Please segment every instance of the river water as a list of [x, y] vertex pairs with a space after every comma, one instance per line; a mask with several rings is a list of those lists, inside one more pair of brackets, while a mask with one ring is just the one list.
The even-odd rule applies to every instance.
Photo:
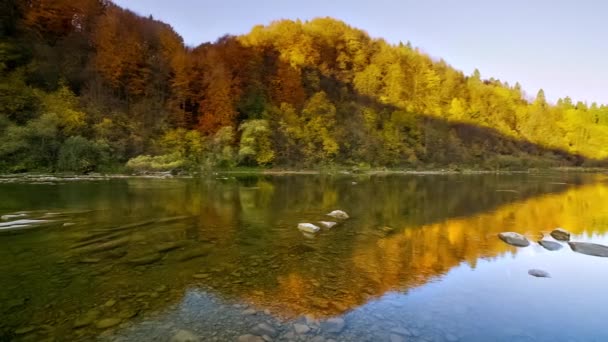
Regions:
[[[134, 178], [83, 180], [57, 179], [4, 179], [0, 180], [0, 333], [0, 341], [236, 341], [290, 341], [608, 341], [606, 318], [608, 311], [608, 259], [573, 252], [565, 242], [559, 251], [549, 251], [535, 243], [557, 226], [572, 232], [572, 240], [608, 244], [608, 181], [603, 175], [549, 173], [512, 175], [355, 175], [216, 176], [198, 179], [156, 179]], [[338, 225], [307, 237], [296, 228], [299, 222], [338, 221]], [[525, 234], [533, 244], [524, 248], [509, 246], [496, 237], [505, 230]], [[346, 220], [335, 220], [325, 214], [339, 208], [351, 216]], [[551, 278], [538, 278], [528, 275], [529, 268], [547, 271]]]

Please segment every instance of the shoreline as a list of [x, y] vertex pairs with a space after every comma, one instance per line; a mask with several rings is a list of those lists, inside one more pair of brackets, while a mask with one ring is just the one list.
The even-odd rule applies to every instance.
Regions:
[[608, 169], [602, 168], [591, 168], [566, 167], [562, 168], [553, 168], [518, 170], [481, 170], [469, 169], [461, 170], [439, 169], [420, 170], [402, 169], [389, 170], [383, 169], [358, 170], [338, 169], [245, 169], [223, 170], [209, 170], [198, 173], [173, 174], [169, 172], [155, 172], [131, 174], [123, 173], [111, 173], [105, 174], [101, 173], [83, 174], [61, 173], [33, 173], [11, 174], [0, 174], [0, 183], [9, 183], [21, 181], [28, 181], [40, 183], [58, 181], [103, 180], [135, 178], [148, 179], [183, 179], [204, 178], [224, 175], [243, 176], [249, 175], [256, 176], [264, 175], [273, 176], [306, 175], [351, 176], [415, 175], [422, 176], [451, 175], [476, 175], [499, 174], [503, 175], [514, 174], [546, 174], [575, 173], [608, 174]]

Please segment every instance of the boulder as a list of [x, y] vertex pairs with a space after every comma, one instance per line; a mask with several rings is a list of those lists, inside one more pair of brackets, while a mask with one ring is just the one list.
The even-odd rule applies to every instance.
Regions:
[[337, 318], [331, 318], [323, 322], [321, 325], [322, 330], [329, 333], [340, 333], [345, 328], [346, 324], [344, 320], [344, 319], [335, 317]]
[[540, 277], [549, 278], [551, 277], [549, 273], [545, 271], [537, 269], [530, 269], [528, 272], [529, 275], [536, 277]]
[[574, 252], [576, 252], [588, 255], [602, 257], [608, 257], [608, 246], [593, 243], [581, 242], [569, 242], [568, 244]]
[[298, 229], [303, 232], [306, 233], [312, 234], [317, 233], [320, 229], [319, 227], [313, 224], [309, 223], [299, 223], [298, 225]]
[[525, 247], [529, 246], [530, 243], [526, 237], [518, 233], [512, 232], [503, 232], [498, 234], [498, 237], [503, 241], [508, 244], [519, 247]]
[[176, 332], [176, 334], [171, 338], [171, 342], [199, 342], [202, 340], [197, 336], [195, 335], [191, 332], [187, 330], [180, 330]]
[[345, 212], [341, 210], [335, 210], [331, 212], [326, 215], [337, 219], [344, 220], [349, 218], [349, 215]]
[[569, 241], [570, 239], [570, 233], [564, 229], [562, 228], [556, 228], [549, 234], [555, 239], [561, 241]]
[[550, 251], [554, 251], [559, 250], [563, 247], [560, 243], [552, 241], [546, 240], [541, 240], [537, 242], [541, 245], [541, 246]]
[[318, 222], [322, 227], [330, 229], [338, 224], [336, 222], [326, 221], [320, 221]]

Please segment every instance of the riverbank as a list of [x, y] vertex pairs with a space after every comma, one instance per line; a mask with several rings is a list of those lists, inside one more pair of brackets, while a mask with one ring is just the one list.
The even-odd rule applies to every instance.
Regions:
[[370, 169], [366, 170], [350, 169], [258, 169], [254, 168], [219, 170], [209, 170], [198, 173], [188, 173], [182, 172], [178, 173], [164, 172], [132, 173], [112, 173], [106, 174], [98, 173], [84, 174], [62, 173], [32, 173], [10, 174], [0, 174], [0, 183], [25, 182], [39, 184], [58, 182], [83, 181], [93, 181], [130, 178], [141, 178], [158, 179], [207, 177], [261, 175], [281, 176], [292, 175], [322, 175], [345, 176], [378, 175], [455, 175], [460, 174], [465, 175], [488, 174], [536, 174], [559, 173], [591, 173], [604, 174], [608, 173], [608, 169], [602, 168], [561, 167], [557, 168], [517, 170], [489, 170], [467, 169], [428, 169], [424, 170], [404, 169]]

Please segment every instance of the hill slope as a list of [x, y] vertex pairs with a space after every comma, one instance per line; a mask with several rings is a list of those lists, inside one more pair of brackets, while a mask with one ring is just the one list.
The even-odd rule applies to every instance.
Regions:
[[482, 80], [477, 72], [468, 76], [441, 61], [435, 61], [409, 45], [391, 45], [329, 17], [305, 22], [284, 20], [256, 27], [247, 35], [222, 37], [216, 42], [189, 49], [168, 24], [140, 16], [102, 0], [10, 1], [3, 3], [2, 13], [8, 14], [0, 27], [0, 171], [53, 170], [91, 171], [125, 163], [135, 169], [168, 169], [249, 165], [277, 166], [360, 165], [403, 167], [461, 165], [492, 168], [596, 164], [608, 157], [608, 107], [573, 102], [566, 97], [554, 105], [547, 103], [541, 90], [532, 102], [526, 99], [518, 84], [512, 86], [494, 79]]

